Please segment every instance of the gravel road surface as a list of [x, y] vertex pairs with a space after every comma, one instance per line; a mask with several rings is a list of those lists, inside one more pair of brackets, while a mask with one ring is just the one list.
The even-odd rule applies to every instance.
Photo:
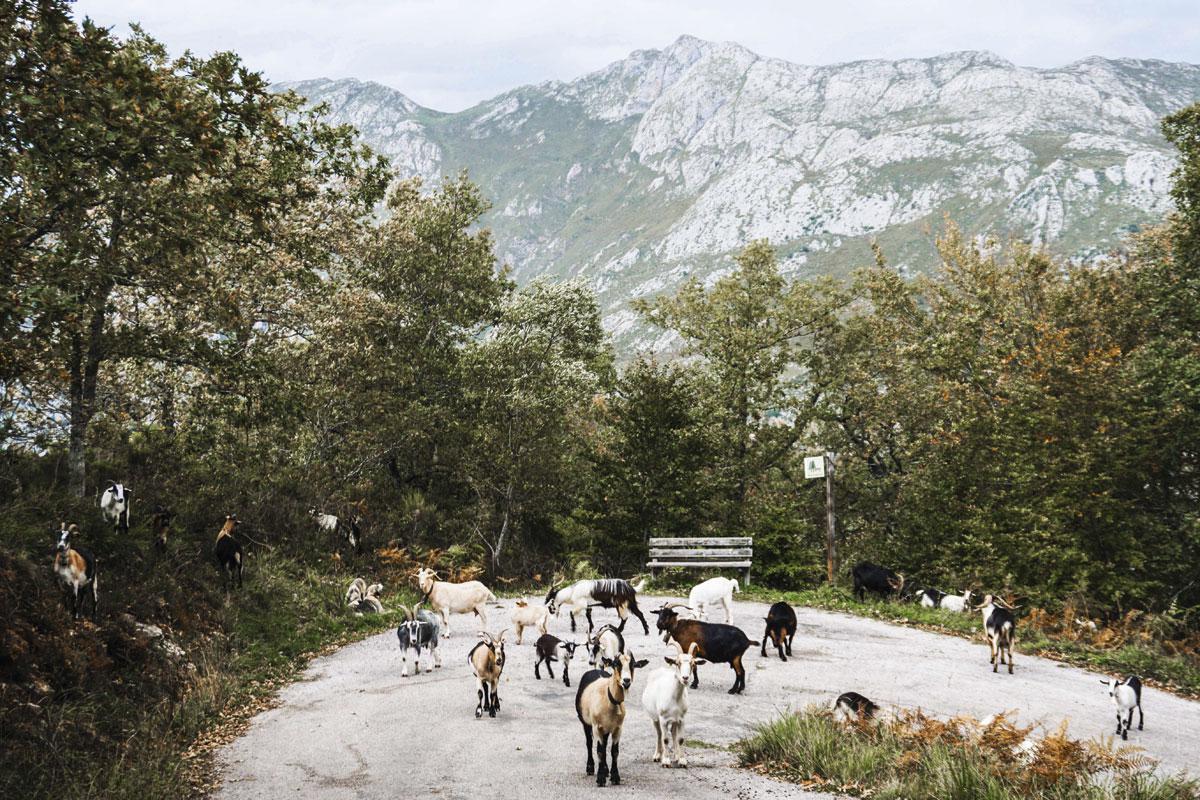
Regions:
[[[475, 687], [465, 656], [476, 640], [473, 618], [453, 616], [451, 640], [442, 639], [443, 668], [401, 679], [401, 660], [394, 633], [375, 636], [314, 661], [300, 681], [282, 690], [279, 706], [255, 717], [247, 734], [218, 752], [224, 780], [217, 796], [226, 800], [287, 797], [328, 800], [433, 796], [448, 799], [594, 800], [599, 790], [584, 772], [584, 738], [573, 707], [576, 680], [587, 669], [581, 648], [571, 666], [572, 687], [533, 676], [535, 634], [518, 647], [509, 637], [498, 718], [474, 719]], [[737, 769], [727, 747], [756, 723], [813, 703], [829, 706], [841, 691], [855, 690], [882, 704], [921, 708], [936, 715], [969, 714], [979, 718], [1008, 709], [1051, 730], [1066, 718], [1077, 739], [1110, 735], [1116, 716], [1097, 674], [1020, 653], [1019, 632], [1015, 675], [991, 674], [986, 644], [839, 613], [800, 609], [794, 656], [786, 664], [753, 648], [747, 653], [747, 690], [741, 697], [727, 695], [734, 676], [726, 664], [702, 667], [700, 689], [691, 691], [686, 733], [690, 770], [666, 770], [651, 761], [655, 734], [639, 700], [646, 675], [671, 649], [655, 636], [653, 615], [647, 614], [652, 634], [644, 637], [636, 618], [625, 627], [627, 641], [638, 658], [651, 658], [651, 666], [636, 675], [629, 699], [620, 755], [623, 785], [602, 791], [656, 797], [686, 794], [689, 800], [815, 796]], [[1164, 770], [1200, 774], [1200, 705], [1147, 687], [1142, 695], [1147, 729], [1130, 731], [1130, 742], [1160, 761]], [[736, 601], [734, 623], [760, 640], [767, 604]], [[507, 626], [513, 601], [505, 599], [488, 610], [493, 633]], [[550, 632], [568, 639], [569, 623], [566, 617], [552, 620]], [[644, 598], [639, 603], [644, 612], [671, 598]], [[595, 611], [596, 625], [616, 619], [613, 611]]]

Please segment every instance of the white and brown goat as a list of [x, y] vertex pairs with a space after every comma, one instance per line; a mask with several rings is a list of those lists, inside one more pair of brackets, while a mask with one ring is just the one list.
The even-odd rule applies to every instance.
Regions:
[[442, 616], [443, 638], [449, 638], [449, 617], [451, 613], [463, 613], [472, 612], [479, 617], [481, 626], [486, 628], [487, 624], [485, 604], [496, 600], [495, 596], [485, 585], [478, 581], [455, 583], [439, 580], [436, 571], [423, 567], [417, 574], [418, 586], [434, 611]]
[[85, 598], [90, 594], [91, 598], [91, 617], [95, 620], [98, 604], [98, 584], [95, 558], [89, 550], [73, 546], [71, 542], [72, 535], [78, 533], [78, 526], [74, 524], [68, 525], [64, 521], [60, 528], [60, 534], [54, 558], [54, 570], [66, 591], [66, 598], [72, 614], [75, 619], [81, 618]]
[[[586, 672], [581, 678], [575, 701], [577, 716], [583, 728], [587, 753], [586, 775], [596, 775], [597, 786], [605, 786], [610, 779], [614, 786], [621, 783], [618, 764], [619, 746], [625, 715], [626, 690], [631, 686], [634, 668], [646, 665], [647, 661], [635, 662], [631, 653], [623, 652], [615, 659], [603, 659], [602, 666], [608, 670], [596, 669]], [[593, 753], [593, 740], [599, 763], [598, 770]], [[611, 766], [607, 755], [611, 748]]]
[[550, 614], [548, 607], [544, 605], [532, 605], [527, 601], [522, 599], [516, 601], [516, 606], [510, 618], [517, 635], [515, 644], [522, 645], [523, 637], [523, 630], [527, 627], [534, 627], [542, 636], [547, 633]]

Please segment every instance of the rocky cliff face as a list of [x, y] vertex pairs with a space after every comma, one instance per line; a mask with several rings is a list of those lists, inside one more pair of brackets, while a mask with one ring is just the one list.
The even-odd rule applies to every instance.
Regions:
[[284, 85], [314, 101], [328, 103], [335, 120], [351, 123], [403, 173], [433, 179], [466, 167], [495, 205], [489, 220], [501, 254], [521, 281], [540, 274], [585, 277], [597, 286], [611, 332], [624, 347], [645, 342], [628, 300], [668, 289], [689, 276], [712, 277], [729, 268], [732, 254], [750, 239], [765, 237], [777, 245], [791, 274], [838, 273], [869, 262], [868, 241], [878, 239], [894, 264], [916, 270], [932, 261], [932, 237], [947, 214], [972, 232], [1024, 238], [1071, 257], [1091, 258], [1119, 244], [1125, 233], [1166, 213], [1173, 153], [1158, 131], [1159, 118], [1200, 98], [1200, 65], [1092, 58], [1055, 69], [1024, 69], [987, 52], [964, 52], [917, 60], [869, 61], [812, 68], [759, 56], [737, 45], [682, 37], [666, 49], [642, 51], [578, 80], [518, 88], [463, 112], [447, 115], [420, 107], [394, 89], [352, 80], [316, 80]]

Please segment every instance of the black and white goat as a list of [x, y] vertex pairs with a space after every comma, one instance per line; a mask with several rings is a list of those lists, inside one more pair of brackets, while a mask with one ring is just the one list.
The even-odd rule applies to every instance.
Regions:
[[947, 595], [938, 589], [930, 587], [925, 587], [915, 593], [914, 598], [921, 606], [928, 608], [937, 608], [943, 598]]
[[98, 583], [96, 571], [96, 561], [92, 553], [87, 549], [76, 547], [71, 544], [71, 535], [78, 533], [78, 525], [61, 523], [54, 561], [54, 570], [66, 591], [66, 598], [74, 619], [80, 619], [86, 595], [91, 594], [91, 617], [95, 620], [98, 604]]
[[242, 587], [243, 561], [243, 550], [241, 545], [234, 537], [234, 532], [241, 521], [234, 515], [227, 515], [224, 523], [217, 535], [213, 552], [222, 574], [223, 582], [227, 587], [232, 587], [235, 582], [238, 588]]
[[432, 656], [433, 666], [426, 665], [426, 673], [442, 666], [441, 657], [438, 647], [440, 638], [440, 625], [437, 615], [426, 609], [415, 607], [411, 610], [401, 605], [406, 620], [397, 627], [397, 636], [402, 655], [403, 665], [401, 677], [407, 677], [409, 654], [413, 653], [414, 675], [420, 673], [422, 649], [427, 650]]
[[1014, 607], [1010, 606], [1001, 599], [990, 594], [984, 596], [982, 604], [974, 608], [982, 613], [985, 633], [988, 639], [991, 655], [990, 662], [993, 666], [993, 672], [997, 672], [1000, 664], [1007, 663], [1009, 674], [1013, 674], [1012, 648], [1015, 638], [1015, 623]]
[[1139, 677], [1135, 675], [1130, 675], [1122, 680], [1117, 678], [1100, 679], [1108, 688], [1109, 695], [1116, 708], [1116, 716], [1117, 720], [1116, 733], [1124, 740], [1128, 740], [1128, 732], [1131, 726], [1134, 708], [1138, 711], [1139, 717], [1138, 731], [1144, 730], [1144, 716], [1141, 706], [1141, 697], [1142, 683]]
[[561, 588], [551, 588], [546, 596], [545, 603], [551, 614], [557, 615], [559, 608], [565, 608], [569, 612], [572, 632], [576, 631], [576, 613], [584, 610], [588, 623], [588, 632], [591, 633], [594, 628], [591, 612], [592, 607], [615, 608], [621, 621], [617, 629], [623, 631], [630, 612], [642, 622], [645, 634], [649, 634], [649, 625], [637, 605], [636, 594], [644, 588], [644, 582], [634, 585], [623, 579], [602, 579], [598, 580], [582, 580]]
[[112, 481], [108, 481], [109, 485], [102, 493], [99, 501], [99, 505], [104, 519], [113, 526], [115, 531], [122, 534], [127, 533], [129, 528], [130, 498], [131, 492], [124, 484]]
[[554, 680], [551, 663], [555, 661], [560, 661], [562, 665], [562, 678], [565, 686], [570, 687], [569, 670], [569, 664], [578, 645], [576, 642], [565, 642], [550, 634], [544, 634], [536, 641], [535, 648], [537, 658], [535, 662], [535, 678], [540, 680], [540, 665], [544, 662], [550, 678]]
[[859, 693], [850, 691], [842, 694], [836, 699], [834, 706], [834, 717], [840, 721], [847, 722], [857, 722], [872, 719], [879, 710], [878, 705]]
[[605, 624], [598, 629], [594, 635], [589, 635], [587, 642], [588, 662], [589, 666], [596, 666], [602, 658], [614, 659], [621, 653], [626, 651], [626, 645], [620, 629], [609, 624]]

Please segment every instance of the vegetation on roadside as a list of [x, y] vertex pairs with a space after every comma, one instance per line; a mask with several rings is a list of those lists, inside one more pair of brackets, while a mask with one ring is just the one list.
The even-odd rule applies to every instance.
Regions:
[[1094, 742], [1069, 739], [1065, 726], [1043, 735], [998, 716], [982, 724], [966, 717], [940, 721], [917, 712], [902, 712], [898, 717], [877, 722], [839, 723], [829, 711], [809, 709], [759, 726], [752, 735], [734, 745], [741, 765], [810, 789], [884, 800], [943, 800], [947, 798], [1013, 800], [1031, 797], [1052, 797], [1061, 800], [1194, 800], [1200, 796], [1200, 785], [1195, 780], [1157, 773], [1142, 757]]

